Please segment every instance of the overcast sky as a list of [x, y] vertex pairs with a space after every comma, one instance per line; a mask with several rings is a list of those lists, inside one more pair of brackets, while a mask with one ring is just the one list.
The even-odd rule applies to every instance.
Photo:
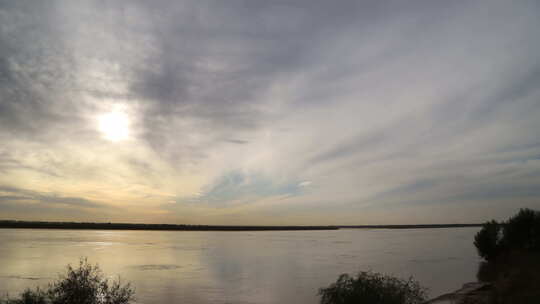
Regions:
[[0, 219], [98, 221], [206, 224], [357, 224], [471, 222], [506, 218], [521, 207], [540, 208], [540, 5], [538, 1], [359, 1], [295, 0], [281, 1], [194, 0], [180, 1], [8, 1], [0, 0]]

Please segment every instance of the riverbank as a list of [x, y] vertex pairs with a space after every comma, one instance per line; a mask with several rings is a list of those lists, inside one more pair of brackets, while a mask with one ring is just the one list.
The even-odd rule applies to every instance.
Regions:
[[461, 289], [442, 295], [425, 303], [427, 304], [482, 304], [497, 303], [504, 304], [508, 303], [531, 304], [536, 304], [540, 303], [540, 254], [537, 252], [532, 252], [524, 250], [510, 250], [500, 254], [498, 257], [488, 262], [484, 262], [479, 265], [477, 277], [480, 282], [465, 283]]
[[468, 304], [487, 304], [491, 290], [492, 286], [488, 283], [476, 282], [471, 282], [463, 285], [462, 288], [450, 293], [444, 294], [426, 302], [425, 304], [461, 304], [459, 303]]

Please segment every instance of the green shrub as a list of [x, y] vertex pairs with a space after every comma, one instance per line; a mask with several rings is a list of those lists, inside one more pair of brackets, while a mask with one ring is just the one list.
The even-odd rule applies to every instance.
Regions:
[[516, 249], [531, 250], [535, 251], [540, 250], [540, 212], [529, 209], [521, 209], [518, 214], [510, 218], [503, 227], [503, 241], [504, 245], [511, 249]]
[[23, 293], [22, 292], [19, 299], [8, 299], [4, 301], [0, 301], [0, 303], [5, 304], [46, 304], [50, 303], [48, 296], [45, 292], [38, 288], [34, 291], [29, 289], [25, 290]]
[[496, 257], [500, 253], [501, 247], [501, 226], [495, 221], [493, 220], [482, 225], [482, 229], [475, 235], [474, 244], [476, 248], [479, 255], [483, 258], [489, 261]]
[[476, 246], [479, 256], [489, 261], [495, 258], [503, 251], [516, 250], [521, 250], [540, 251], [540, 212], [529, 209], [521, 209], [517, 214], [504, 223], [500, 224], [493, 220], [484, 224], [482, 228], [475, 236], [474, 245]]
[[517, 214], [504, 223], [498, 224], [494, 221], [486, 223], [476, 236], [474, 243], [478, 250], [479, 255], [488, 261], [480, 264], [478, 275], [479, 280], [491, 282], [492, 287], [489, 296], [489, 304], [507, 304], [514, 303], [527, 304], [540, 303], [540, 212], [528, 209], [521, 209]]
[[361, 272], [355, 277], [351, 277], [347, 274], [342, 274], [336, 282], [325, 288], [322, 288], [318, 291], [321, 298], [320, 304], [419, 304], [426, 301], [426, 289], [422, 288], [419, 284], [411, 278], [405, 280], [370, 272]]
[[63, 276], [57, 281], [49, 285], [47, 290], [43, 291], [38, 288], [35, 291], [29, 290], [24, 291], [18, 299], [8, 299], [4, 302], [0, 301], [3, 304], [129, 304], [133, 299], [134, 291], [129, 284], [123, 285], [119, 281], [110, 281], [104, 278], [98, 266], [93, 266], [88, 263], [86, 259], [81, 259], [78, 268], [74, 268], [70, 265], [67, 266], [67, 274]]

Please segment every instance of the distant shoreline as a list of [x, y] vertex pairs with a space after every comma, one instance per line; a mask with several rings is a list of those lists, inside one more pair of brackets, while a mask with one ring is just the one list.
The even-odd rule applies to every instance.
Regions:
[[0, 229], [5, 228], [36, 229], [59, 229], [82, 230], [134, 230], [167, 231], [290, 231], [313, 230], [328, 230], [351, 229], [413, 229], [436, 228], [451, 228], [474, 227], [480, 227], [482, 224], [431, 224], [409, 225], [352, 225], [340, 226], [336, 225], [326, 226], [236, 226], [214, 225], [186, 225], [164, 224], [146, 224], [124, 223], [95, 223], [73, 222], [56, 222], [26, 221], [2, 220], [0, 223]]
[[477, 227], [481, 227], [483, 224], [472, 223], [474, 224], [421, 224], [399, 225], [344, 225], [336, 226], [340, 228], [351, 229], [423, 229], [430, 228], [428, 229], [437, 228], [454, 228]]

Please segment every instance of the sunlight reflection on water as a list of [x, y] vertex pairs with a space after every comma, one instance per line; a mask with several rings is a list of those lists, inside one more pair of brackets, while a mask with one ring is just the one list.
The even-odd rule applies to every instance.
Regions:
[[112, 278], [121, 277], [122, 281], [130, 281], [135, 286], [138, 303], [318, 303], [317, 289], [334, 281], [340, 273], [370, 270], [405, 277], [413, 276], [431, 290], [431, 296], [458, 289], [465, 282], [474, 281], [478, 260], [472, 242], [476, 228], [452, 229], [378, 230], [295, 231], [225, 232], [109, 231], [45, 230], [0, 229], [0, 295], [17, 293], [27, 287], [45, 285], [63, 272], [68, 263], [77, 264], [80, 257], [87, 257], [91, 263], [98, 263], [106, 275]]

